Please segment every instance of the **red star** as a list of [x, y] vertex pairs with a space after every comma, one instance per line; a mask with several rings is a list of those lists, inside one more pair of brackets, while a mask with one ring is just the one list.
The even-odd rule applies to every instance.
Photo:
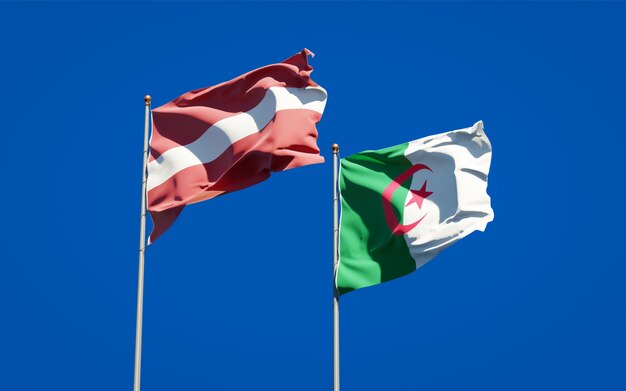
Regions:
[[426, 190], [426, 181], [425, 181], [420, 190], [416, 190], [412, 189], [410, 191], [412, 195], [412, 198], [407, 202], [405, 206], [408, 206], [413, 203], [416, 203], [420, 209], [421, 209], [424, 199], [428, 198], [433, 193]]

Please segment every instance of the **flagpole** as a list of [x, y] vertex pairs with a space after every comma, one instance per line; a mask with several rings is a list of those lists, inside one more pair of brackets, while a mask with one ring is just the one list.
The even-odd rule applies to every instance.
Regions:
[[144, 136], [143, 159], [143, 168], [141, 204], [140, 227], [139, 253], [138, 268], [137, 308], [136, 319], [136, 335], [135, 352], [134, 375], [134, 384], [133, 391], [140, 391], [141, 365], [142, 335], [143, 301], [144, 279], [144, 263], [146, 220], [146, 198], [147, 176], [149, 125], [151, 101], [151, 97], [147, 94], [144, 98], [145, 106]]
[[[334, 192], [333, 205], [333, 218], [334, 222], [333, 239], [334, 244], [333, 249], [333, 253], [334, 257], [333, 262], [334, 272], [334, 276], [336, 279], [336, 275], [338, 263], [338, 158], [339, 144], [332, 144], [333, 156], [333, 188]], [[333, 284], [334, 288], [333, 302], [334, 320], [334, 391], [340, 391], [339, 361], [339, 293], [334, 282]]]

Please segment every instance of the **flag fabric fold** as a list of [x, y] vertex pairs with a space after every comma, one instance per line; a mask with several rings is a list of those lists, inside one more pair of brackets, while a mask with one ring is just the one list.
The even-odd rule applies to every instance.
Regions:
[[426, 137], [400, 145], [375, 151], [366, 151], [341, 159], [339, 184], [341, 205], [341, 218], [339, 236], [339, 261], [335, 275], [335, 288], [341, 294], [394, 279], [412, 272], [423, 265], [453, 243], [477, 230], [484, 231], [488, 222], [493, 220], [493, 212], [487, 192], [487, 182], [492, 152], [491, 145], [483, 129], [483, 122], [479, 121], [471, 127]]
[[154, 226], [148, 242], [151, 243], [170, 227], [186, 205], [213, 198], [222, 194], [242, 189], [266, 180], [272, 173], [324, 161], [317, 146], [317, 124], [320, 120], [326, 104], [327, 92], [309, 77], [313, 69], [308, 63], [308, 56], [314, 54], [306, 49], [281, 63], [265, 66], [218, 85], [189, 92], [154, 110], [147, 185], [148, 207]]

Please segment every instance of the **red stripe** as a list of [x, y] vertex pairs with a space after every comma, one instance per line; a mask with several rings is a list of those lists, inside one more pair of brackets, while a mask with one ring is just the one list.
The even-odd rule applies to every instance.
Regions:
[[174, 222], [185, 206], [183, 205], [177, 207], [160, 212], [151, 211], [150, 215], [153, 222], [153, 229], [148, 239], [148, 245], [149, 245], [166, 231]]
[[325, 160], [319, 154], [319, 150], [316, 143], [317, 137], [316, 123], [321, 119], [321, 114], [311, 110], [295, 109], [277, 112], [274, 118], [261, 132], [249, 136], [231, 145], [228, 149], [212, 162], [187, 168], [178, 172], [162, 184], [149, 191], [148, 196], [148, 209], [153, 217], [154, 229], [150, 236], [151, 243], [172, 224], [185, 205], [211, 198], [224, 193], [239, 190], [266, 180], [272, 173], [310, 164], [321, 163]]
[[150, 162], [169, 149], [181, 145], [186, 145], [198, 139], [210, 126], [223, 119], [250, 110], [258, 105], [270, 87], [279, 86], [301, 88], [318, 85], [309, 78], [313, 68], [308, 64], [307, 54], [313, 54], [306, 49], [281, 63], [270, 65], [254, 70], [229, 81], [210, 87], [189, 92], [160, 107], [153, 110], [153, 131], [151, 141], [151, 151]]

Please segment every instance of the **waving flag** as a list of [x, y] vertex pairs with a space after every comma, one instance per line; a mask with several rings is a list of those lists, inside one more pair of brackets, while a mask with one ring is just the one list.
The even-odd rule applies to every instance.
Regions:
[[483, 130], [483, 124], [481, 120], [471, 127], [431, 136], [390, 148], [359, 153], [341, 160], [340, 183], [341, 213], [339, 262], [336, 273], [336, 288], [342, 293], [384, 282], [408, 274], [420, 267], [450, 245], [476, 230], [484, 231], [488, 222], [494, 219], [487, 188], [487, 181], [492, 153], [491, 145]]
[[320, 120], [326, 104], [326, 91], [310, 79], [311, 70], [306, 57], [313, 53], [305, 50], [282, 62], [257, 69], [222, 84], [189, 92], [153, 111], [153, 131], [150, 143], [150, 159], [148, 165], [148, 209], [153, 219], [154, 227], [149, 239], [150, 244], [171, 225], [185, 206], [259, 183], [269, 177], [271, 173], [310, 164], [324, 162], [318, 150], [316, 123]]

